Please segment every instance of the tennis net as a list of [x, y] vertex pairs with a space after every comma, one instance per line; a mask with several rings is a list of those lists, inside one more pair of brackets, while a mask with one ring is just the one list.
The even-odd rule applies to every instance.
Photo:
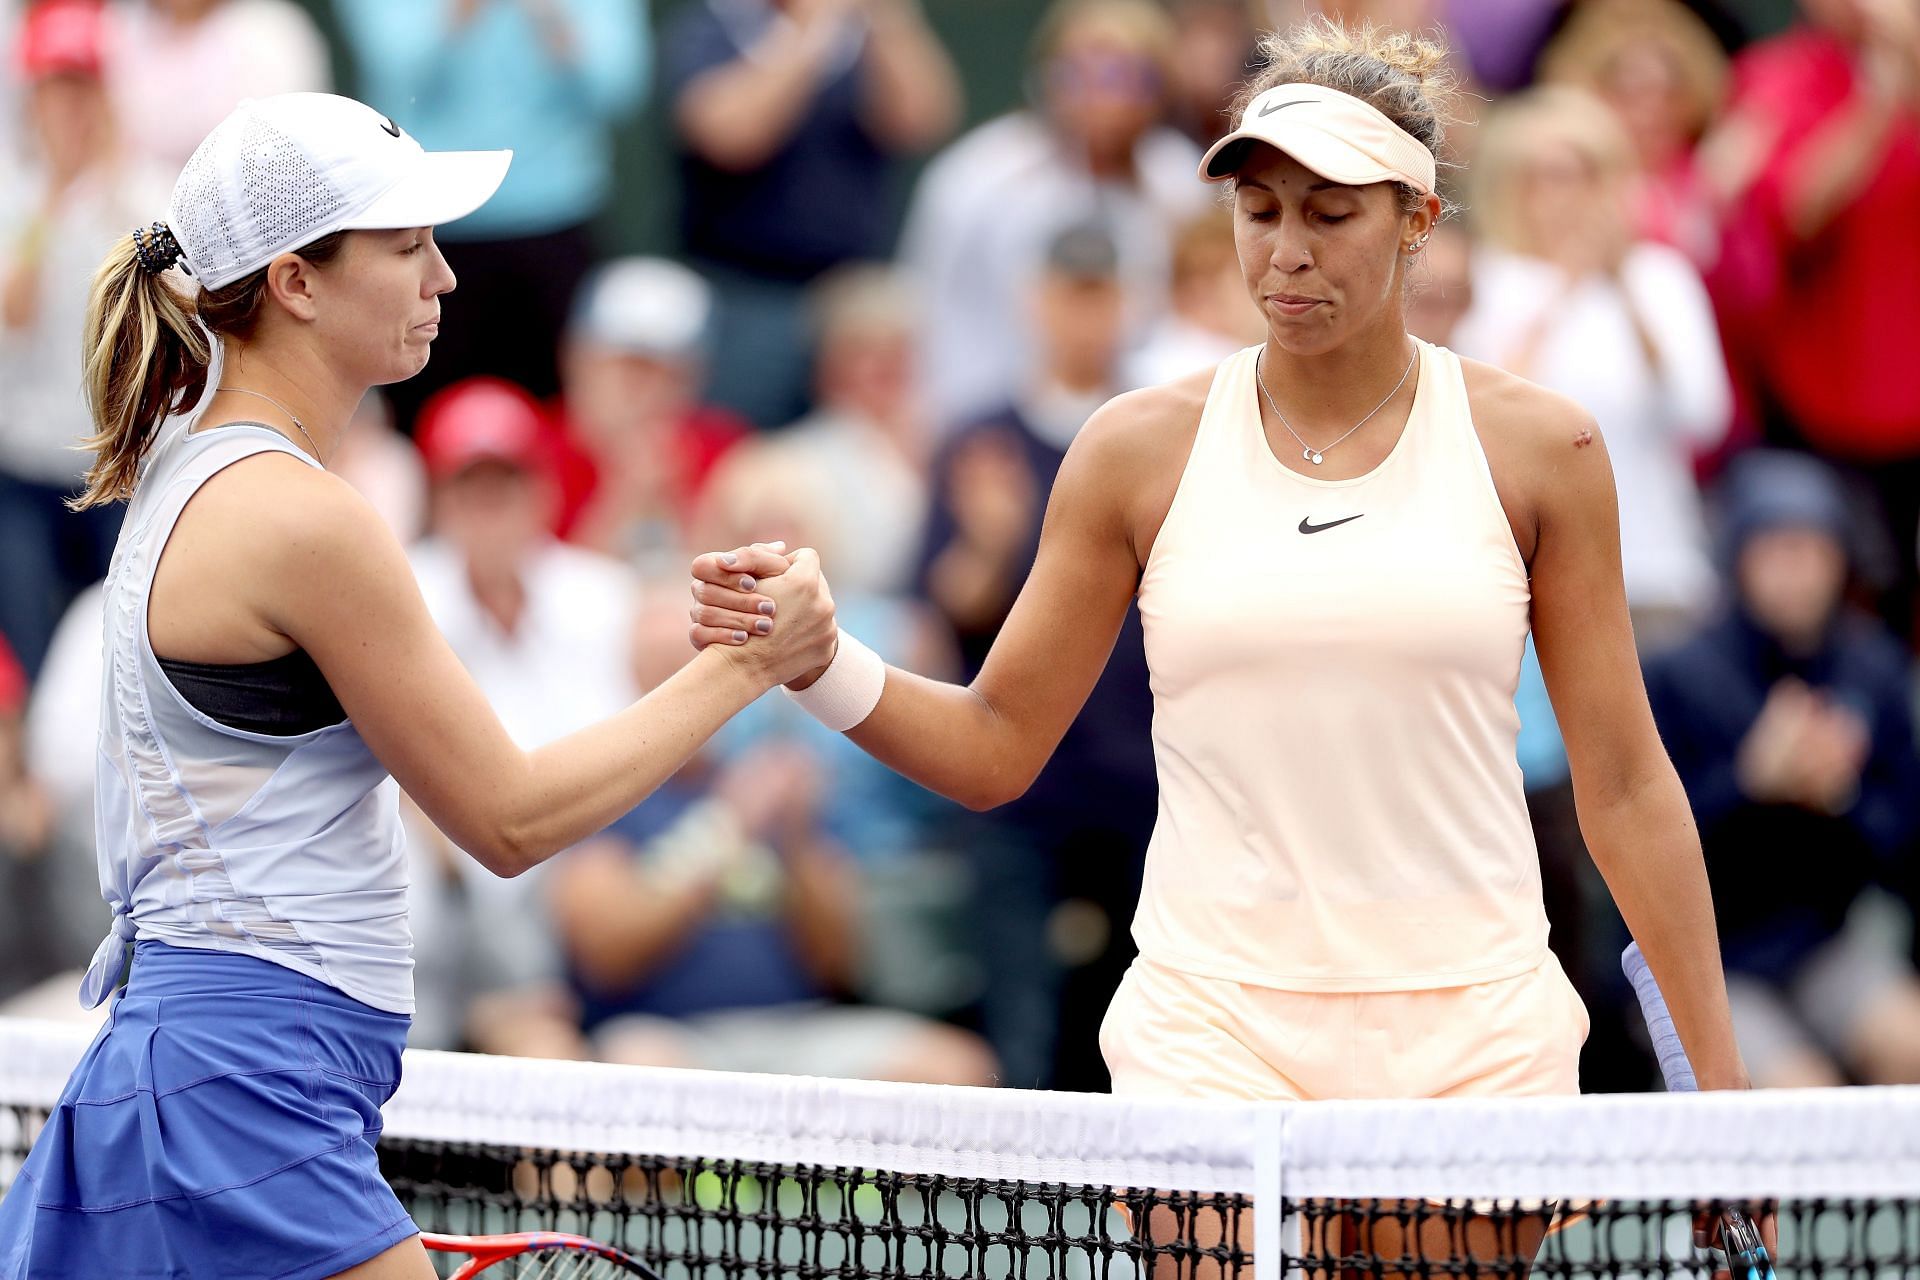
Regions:
[[[386, 1110], [383, 1171], [425, 1229], [464, 1234], [543, 1229], [583, 1234], [624, 1249], [669, 1277], [1245, 1277], [1249, 1280], [1526, 1275], [1574, 1280], [1713, 1275], [1715, 1256], [1697, 1246], [1696, 1230], [1728, 1204], [1778, 1213], [1778, 1276], [1920, 1280], [1920, 1088], [1295, 1105], [1132, 1099], [653, 1070], [410, 1051], [402, 1089]], [[86, 1034], [42, 1023], [0, 1021], [0, 1188], [9, 1181], [86, 1043]]]

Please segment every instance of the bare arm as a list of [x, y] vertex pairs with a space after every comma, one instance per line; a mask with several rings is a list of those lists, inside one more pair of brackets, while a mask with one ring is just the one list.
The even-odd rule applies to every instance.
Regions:
[[1880, 170], [1897, 114], [1920, 105], [1920, 11], [1901, 0], [1874, 0], [1859, 7], [1866, 29], [1861, 52], [1860, 83], [1851, 101], [1803, 140], [1789, 161], [1782, 200], [1789, 230], [1804, 243], [1817, 237], [1860, 195]]
[[[1079, 433], [1060, 470], [1049, 502], [1036, 562], [977, 679], [965, 689], [890, 667], [878, 707], [848, 736], [869, 754], [924, 787], [976, 809], [992, 808], [1022, 795], [1050, 757], [1102, 673], [1135, 591], [1147, 528], [1158, 529], [1180, 468], [1166, 442], [1189, 445], [1206, 392], [1204, 379], [1129, 393], [1102, 407]], [[716, 585], [729, 580], [711, 555], [695, 562], [697, 609], [724, 619], [743, 597]], [[716, 634], [696, 625], [695, 643], [706, 643]]]
[[787, 575], [763, 587], [784, 611], [772, 645], [706, 651], [640, 701], [614, 717], [530, 753], [516, 746], [429, 616], [401, 547], [365, 502], [334, 477], [308, 471], [250, 499], [302, 512], [298, 522], [262, 554], [258, 581], [242, 586], [256, 597], [263, 622], [311, 654], [371, 750], [439, 829], [497, 874], [514, 875], [602, 829], [669, 778], [717, 729], [773, 683], [819, 664], [833, 646], [830, 607], [808, 553]]
[[1860, 195], [1878, 171], [1898, 109], [1898, 103], [1887, 94], [1868, 89], [1822, 124], [1797, 148], [1789, 164], [1782, 204], [1788, 230], [1802, 243], [1813, 241]]
[[916, 0], [870, 0], [868, 7], [868, 41], [863, 64], [864, 110], [868, 126], [881, 142], [895, 151], [916, 152], [932, 147], [951, 133], [960, 117], [962, 95], [956, 71], [934, 32], [928, 26]]
[[789, 23], [776, 23], [752, 51], [695, 77], [673, 103], [674, 117], [682, 138], [693, 151], [715, 167], [732, 172], [748, 172], [765, 163], [790, 138], [803, 119], [834, 56], [840, 35], [845, 0], [833, 0], [813, 7]]
[[1068, 453], [1050, 499], [1035, 563], [975, 682], [966, 689], [890, 668], [884, 695], [874, 713], [848, 736], [861, 748], [911, 780], [974, 809], [991, 808], [1020, 796], [1038, 775], [1085, 702], [1105, 666], [1134, 593], [1138, 572], [1117, 490], [1122, 461], [1112, 456], [1117, 434], [1100, 421], [1112, 406], [1090, 422]]
[[1507, 406], [1532, 423], [1528, 485], [1536, 518], [1532, 563], [1533, 631], [1546, 683], [1565, 738], [1583, 836], [1626, 921], [1657, 976], [1703, 1088], [1745, 1087], [1748, 1079], [1735, 1044], [1704, 861], [1686, 795], [1658, 737], [1645, 694], [1622, 585], [1617, 501], [1606, 449], [1589, 416], [1569, 403], [1527, 386], [1524, 395], [1506, 396]]

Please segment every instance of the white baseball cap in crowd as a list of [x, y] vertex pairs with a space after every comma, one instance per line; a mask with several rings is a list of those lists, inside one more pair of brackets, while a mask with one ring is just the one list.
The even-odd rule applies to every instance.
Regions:
[[568, 331], [572, 340], [627, 354], [674, 360], [701, 356], [715, 310], [711, 287], [696, 271], [673, 261], [650, 257], [625, 257], [602, 265], [589, 274], [577, 293]]
[[1359, 186], [1386, 181], [1402, 181], [1425, 195], [1435, 190], [1436, 162], [1431, 151], [1377, 108], [1355, 96], [1319, 85], [1288, 83], [1265, 90], [1248, 104], [1236, 129], [1213, 144], [1201, 162], [1200, 177], [1213, 183], [1231, 178], [1252, 142], [1268, 143], [1324, 178], [1346, 185]]
[[167, 223], [193, 276], [207, 289], [218, 289], [266, 266], [276, 257], [340, 230], [431, 227], [463, 218], [488, 200], [504, 179], [511, 151], [427, 152], [390, 118], [351, 98], [302, 91], [244, 101], [209, 133], [187, 162], [173, 190]]

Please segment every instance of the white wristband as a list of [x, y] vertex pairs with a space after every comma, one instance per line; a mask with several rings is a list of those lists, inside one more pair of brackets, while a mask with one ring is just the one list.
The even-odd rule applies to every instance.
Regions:
[[835, 655], [826, 670], [814, 683], [804, 690], [782, 689], [798, 706], [835, 732], [845, 732], [859, 725], [870, 715], [882, 696], [887, 666], [879, 656], [847, 632], [840, 630]]

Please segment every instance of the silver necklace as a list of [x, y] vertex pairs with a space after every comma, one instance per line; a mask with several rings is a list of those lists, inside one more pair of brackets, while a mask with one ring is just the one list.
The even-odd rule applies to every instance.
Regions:
[[1303, 448], [1303, 458], [1317, 466], [1322, 464], [1325, 454], [1354, 434], [1393, 399], [1410, 375], [1418, 359], [1419, 351], [1417, 345], [1403, 375], [1386, 397], [1355, 425], [1323, 449], [1315, 450], [1294, 430], [1275, 400], [1265, 382], [1263, 369], [1264, 351], [1256, 364], [1256, 379], [1267, 402], [1286, 429]]
[[324, 464], [325, 460], [309, 432], [296, 414], [282, 402], [267, 394], [246, 389], [229, 386], [219, 386], [218, 391], [252, 396], [265, 400], [274, 405], [284, 413], [306, 441], [313, 453], [316, 460]]

